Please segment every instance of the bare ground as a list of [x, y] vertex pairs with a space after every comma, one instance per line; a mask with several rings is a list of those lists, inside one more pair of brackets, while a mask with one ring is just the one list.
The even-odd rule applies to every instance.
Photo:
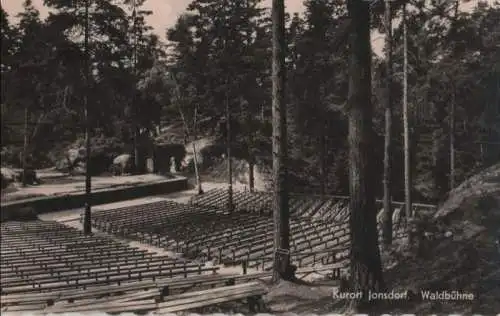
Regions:
[[[5, 202], [41, 196], [53, 196], [80, 193], [84, 191], [85, 187], [85, 176], [65, 176], [47, 171], [43, 173], [39, 173], [41, 180], [48, 179], [46, 184], [35, 185], [24, 187], [17, 185], [6, 190], [2, 190], [1, 202]], [[154, 174], [144, 174], [146, 175], [126, 176], [92, 177], [92, 190], [101, 190], [149, 183], [162, 182], [171, 178]]]

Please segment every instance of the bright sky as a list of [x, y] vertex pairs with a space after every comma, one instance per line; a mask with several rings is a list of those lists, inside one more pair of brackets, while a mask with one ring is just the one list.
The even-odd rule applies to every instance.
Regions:
[[[153, 13], [149, 20], [149, 24], [154, 27], [155, 32], [162, 38], [164, 38], [166, 28], [174, 25], [178, 16], [183, 12], [191, 1], [192, 0], [146, 0], [144, 8], [152, 11]], [[1, 0], [1, 4], [10, 16], [15, 16], [18, 12], [22, 11], [22, 6], [23, 0]], [[291, 13], [294, 12], [299, 12], [303, 11], [303, 6], [302, 4], [303, 0], [286, 0], [287, 11]], [[47, 16], [47, 10], [43, 5], [43, 0], [32, 0], [34, 5], [38, 8], [43, 16]], [[264, 5], [270, 7], [271, 5], [271, 0], [264, 0]]]
[[[154, 13], [149, 19], [149, 24], [154, 28], [154, 32], [165, 40], [166, 28], [174, 25], [178, 16], [183, 13], [188, 5], [193, 0], [146, 0], [144, 7]], [[23, 0], [0, 0], [3, 8], [7, 11], [10, 16], [14, 16], [22, 10], [22, 6]], [[375, 30], [372, 34], [372, 48], [376, 55], [382, 56], [383, 37]], [[288, 13], [300, 12], [304, 11], [303, 0], [285, 0], [286, 9]], [[469, 11], [476, 6], [480, 0], [462, 0], [460, 7], [461, 11]], [[34, 4], [40, 11], [43, 17], [47, 15], [47, 10], [43, 5], [43, 0], [32, 0]], [[271, 0], [263, 0], [265, 7], [271, 7]], [[493, 4], [495, 0], [484, 0], [488, 3]], [[445, 1], [454, 1], [452, 0], [442, 0]]]

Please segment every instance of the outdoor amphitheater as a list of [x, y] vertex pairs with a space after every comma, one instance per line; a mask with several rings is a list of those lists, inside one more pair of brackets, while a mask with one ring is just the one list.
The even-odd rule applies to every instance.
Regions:
[[[268, 291], [274, 257], [272, 207], [272, 194], [265, 192], [233, 191], [234, 211], [227, 212], [228, 191], [225, 187], [210, 190], [201, 195], [189, 195], [183, 202], [166, 195], [160, 200], [120, 207], [92, 207], [92, 235], [84, 235], [82, 229], [83, 215], [81, 210], [73, 212], [75, 220], [66, 220], [62, 217], [45, 218], [41, 215], [38, 220], [26, 221], [9, 220], [1, 223], [1, 312], [26, 312], [59, 313], [96, 311], [110, 313], [149, 313], [160, 314], [186, 311], [205, 312], [211, 308], [247, 313], [268, 311], [262, 298]], [[332, 281], [348, 276], [349, 236], [349, 206], [347, 197], [330, 197], [290, 195], [290, 256], [292, 264], [297, 267], [296, 274], [299, 279], [324, 278]], [[406, 236], [402, 226], [396, 219], [394, 230], [396, 239]], [[432, 206], [416, 205], [415, 211]], [[400, 204], [394, 203], [395, 210], [401, 208]]]

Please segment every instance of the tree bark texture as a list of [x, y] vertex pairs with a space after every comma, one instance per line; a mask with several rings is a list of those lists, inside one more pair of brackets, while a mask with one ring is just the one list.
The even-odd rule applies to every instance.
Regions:
[[320, 144], [320, 192], [321, 196], [325, 196], [327, 189], [327, 181], [328, 175], [326, 158], [327, 156], [327, 150], [326, 145], [327, 147], [326, 134], [327, 130], [326, 129], [326, 122], [324, 122], [321, 127]]
[[385, 91], [385, 128], [384, 151], [384, 163], [383, 186], [384, 191], [383, 202], [383, 220], [382, 227], [383, 241], [385, 245], [391, 245], [393, 236], [393, 229], [392, 216], [393, 212], [392, 203], [392, 185], [391, 181], [392, 173], [392, 134], [393, 107], [392, 102], [392, 77], [393, 73], [392, 68], [392, 23], [391, 0], [386, 0], [385, 3], [384, 22], [385, 34]]
[[[231, 114], [229, 102], [229, 96], [227, 91], [226, 94], [225, 102], [226, 112], [226, 127], [227, 157], [228, 182], [228, 195], [227, 208], [229, 213], [232, 213], [234, 209], [233, 196], [233, 187], [232, 185], [233, 181], [232, 168], [231, 145], [232, 136], [231, 129]], [[226, 88], [229, 82], [228, 79], [226, 82]]]
[[449, 135], [450, 167], [450, 190], [453, 190], [455, 187], [455, 118], [456, 96], [456, 91], [454, 85], [452, 88], [452, 98], [450, 106], [450, 125], [449, 129], [450, 129]]
[[254, 175], [255, 169], [255, 165], [254, 158], [252, 157], [250, 157], [249, 162], [249, 189], [252, 194], [255, 190], [255, 173]]
[[[348, 11], [353, 23], [349, 39], [350, 48], [348, 105], [349, 127], [350, 195], [350, 236], [351, 244], [350, 261], [352, 290], [366, 293], [370, 290], [378, 291], [384, 288], [380, 254], [378, 243], [378, 236], [376, 219], [375, 188], [372, 160], [373, 160], [373, 128], [372, 123], [373, 111], [371, 101], [371, 57], [370, 30], [370, 11], [368, 2], [361, 0], [349, 0], [348, 5]], [[364, 299], [358, 302], [357, 309], [361, 312], [367, 305], [367, 295], [364, 295]]]
[[28, 129], [29, 117], [29, 113], [28, 106], [26, 103], [25, 107], [24, 116], [24, 140], [23, 145], [22, 166], [23, 170], [21, 182], [22, 180], [22, 185], [24, 188], [27, 184], [27, 165], [28, 143], [28, 135], [29, 131]]
[[403, 62], [403, 117], [404, 139], [404, 180], [405, 202], [405, 215], [408, 220], [412, 215], [412, 194], [411, 185], [412, 181], [411, 166], [410, 135], [409, 120], [408, 97], [408, 55], [407, 32], [406, 9], [406, 5], [402, 7], [403, 13]]
[[198, 161], [196, 147], [195, 143], [196, 141], [196, 137], [194, 137], [194, 139], [192, 143], [193, 155], [194, 167], [195, 171], [195, 175], [196, 179], [197, 187], [198, 194], [203, 194], [204, 192], [202, 188], [201, 178], [198, 166]]
[[202, 183], [201, 178], [200, 171], [198, 167], [198, 156], [196, 147], [197, 133], [197, 120], [198, 112], [196, 107], [194, 112], [193, 127], [193, 141], [192, 143], [193, 155], [195, 174], [198, 194], [203, 194], [204, 192], [202, 188]]
[[286, 73], [285, 62], [285, 11], [284, 0], [272, 0], [272, 42], [273, 46], [272, 63], [272, 114], [273, 136], [272, 140], [273, 152], [273, 195], [274, 193], [273, 206], [274, 232], [275, 236], [274, 242], [275, 258], [273, 278], [273, 282], [279, 282], [280, 279], [289, 280], [293, 278], [293, 274], [290, 269], [289, 256], [285, 253], [290, 250], [289, 211], [287, 180], [287, 115], [285, 101], [285, 77]]
[[91, 221], [91, 172], [90, 174], [91, 166], [91, 149], [90, 128], [90, 124], [88, 100], [89, 88], [90, 66], [89, 43], [90, 32], [89, 25], [89, 14], [90, 0], [85, 0], [85, 15], [84, 38], [84, 48], [85, 52], [84, 69], [84, 96], [83, 100], [85, 128], [85, 137], [86, 159], [85, 188], [85, 196], [84, 227], [84, 234], [91, 234], [92, 230]]

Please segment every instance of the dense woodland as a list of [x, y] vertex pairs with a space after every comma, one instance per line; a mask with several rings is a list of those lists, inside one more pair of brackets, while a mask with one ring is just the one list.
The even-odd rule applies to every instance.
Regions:
[[[476, 171], [500, 160], [500, 2], [482, 2], [471, 12], [460, 11], [460, 1], [400, 1], [370, 2], [359, 0], [306, 0], [304, 15], [284, 16], [284, 0], [274, 0], [272, 11], [263, 7], [259, 0], [194, 0], [167, 33], [168, 43], [163, 44], [146, 23], [148, 12], [141, 9], [141, 3], [124, 1], [95, 0], [89, 1], [45, 0], [52, 11], [44, 21], [28, 0], [17, 24], [11, 24], [6, 13], [2, 10], [2, 163], [20, 166], [20, 153], [29, 152], [32, 167], [54, 166], [62, 149], [82, 142], [84, 127], [90, 122], [92, 154], [134, 152], [136, 167], [141, 167], [147, 151], [164, 126], [183, 123], [185, 142], [201, 137], [216, 136], [221, 144], [227, 143], [232, 156], [263, 167], [273, 165], [274, 221], [276, 259], [275, 280], [294, 278], [290, 262], [279, 266], [279, 260], [289, 260], [285, 252], [291, 248], [287, 191], [350, 194], [350, 285], [353, 291], [385, 290], [377, 232], [375, 196], [384, 197], [383, 240], [385, 245], [391, 245], [392, 224], [391, 199], [440, 200], [458, 183]], [[375, 31], [385, 34], [383, 58], [372, 53], [370, 34]], [[90, 232], [90, 209], [85, 214], [86, 232]], [[407, 223], [411, 224], [411, 207], [407, 204]]]
[[[168, 42], [164, 44], [145, 21], [150, 12], [143, 10], [139, 0], [133, 9], [130, 0], [92, 0], [89, 7], [90, 39], [89, 113], [93, 151], [105, 150], [116, 154], [133, 151], [135, 138], [141, 148], [159, 133], [159, 128], [184, 121], [187, 125], [186, 140], [216, 134], [224, 144], [227, 132], [223, 122], [229, 111], [231, 117], [232, 155], [252, 163], [271, 166], [271, 68], [272, 54], [271, 9], [263, 7], [261, 0], [194, 0], [172, 28], [166, 30]], [[415, 200], [440, 200], [451, 187], [477, 170], [500, 159], [500, 8], [498, 2], [483, 2], [470, 13], [457, 10], [457, 1], [436, 1], [411, 0], [407, 4], [406, 17], [408, 54], [407, 89], [413, 182]], [[37, 9], [27, 0], [22, 13], [13, 21], [2, 8], [2, 132], [2, 163], [19, 167], [25, 133], [32, 163], [36, 168], [54, 166], [64, 148], [82, 143], [84, 122], [83, 107], [85, 66], [84, 61], [84, 1], [44, 0], [52, 13], [42, 20]], [[305, 13], [286, 16], [286, 83], [285, 94], [289, 150], [288, 168], [294, 184], [293, 191], [338, 194], [348, 194], [348, 73], [349, 45], [342, 33], [348, 7], [343, 0], [305, 0]], [[390, 85], [392, 129], [391, 138], [392, 196], [397, 200], [403, 199], [403, 52], [402, 2], [395, 1], [391, 9], [392, 33], [392, 80]], [[385, 58], [371, 54], [372, 90], [374, 133], [370, 139], [373, 150], [374, 176], [381, 184], [383, 171], [387, 89]], [[371, 29], [386, 33], [383, 2], [372, 4]], [[376, 185], [378, 197], [382, 197], [382, 186]]]

